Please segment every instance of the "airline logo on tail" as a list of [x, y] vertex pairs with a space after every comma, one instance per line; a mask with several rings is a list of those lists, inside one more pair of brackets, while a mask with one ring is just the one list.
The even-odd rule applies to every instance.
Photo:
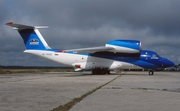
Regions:
[[30, 45], [39, 45], [39, 43], [38, 39], [31, 39], [30, 41]]

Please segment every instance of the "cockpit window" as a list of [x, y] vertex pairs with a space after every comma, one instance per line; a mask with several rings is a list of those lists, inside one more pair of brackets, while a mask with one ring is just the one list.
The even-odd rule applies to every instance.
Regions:
[[156, 57], [156, 54], [153, 54], [152, 57]]
[[153, 54], [152, 57], [159, 57], [159, 55], [157, 54]]
[[158, 59], [159, 55], [155, 54], [153, 54], [151, 58], [152, 59]]

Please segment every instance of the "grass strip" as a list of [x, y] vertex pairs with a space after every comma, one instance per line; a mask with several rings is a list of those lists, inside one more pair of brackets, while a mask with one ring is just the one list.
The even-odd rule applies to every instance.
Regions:
[[20, 73], [35, 73], [48, 72], [72, 72], [75, 70], [71, 69], [0, 69], [0, 74], [7, 74]]
[[90, 95], [96, 91], [100, 89], [113, 81], [120, 77], [122, 75], [120, 75], [110, 81], [92, 90], [86, 93], [80, 97], [75, 98], [73, 99], [69, 102], [63, 105], [58, 106], [60, 107], [55, 108], [52, 110], [50, 111], [68, 111], [75, 105], [79, 102], [81, 101], [89, 95]]

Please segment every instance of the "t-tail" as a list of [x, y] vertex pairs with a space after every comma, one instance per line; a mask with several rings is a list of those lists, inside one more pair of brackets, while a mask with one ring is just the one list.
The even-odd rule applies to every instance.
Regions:
[[23, 39], [26, 49], [27, 50], [43, 50], [50, 49], [50, 48], [46, 42], [43, 37], [40, 33], [38, 29], [39, 28], [49, 28], [46, 26], [30, 26], [18, 24], [12, 22], [9, 22], [5, 24], [14, 28], [12, 29], [16, 29], [19, 33]]

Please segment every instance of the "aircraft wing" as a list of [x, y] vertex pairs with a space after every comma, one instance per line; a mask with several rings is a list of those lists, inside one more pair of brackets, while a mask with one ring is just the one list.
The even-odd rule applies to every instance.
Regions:
[[101, 46], [102, 47], [98, 47], [84, 48], [77, 49], [63, 50], [65, 52], [81, 53], [93, 53], [102, 51], [106, 51], [115, 50], [113, 47], [109, 47]]

